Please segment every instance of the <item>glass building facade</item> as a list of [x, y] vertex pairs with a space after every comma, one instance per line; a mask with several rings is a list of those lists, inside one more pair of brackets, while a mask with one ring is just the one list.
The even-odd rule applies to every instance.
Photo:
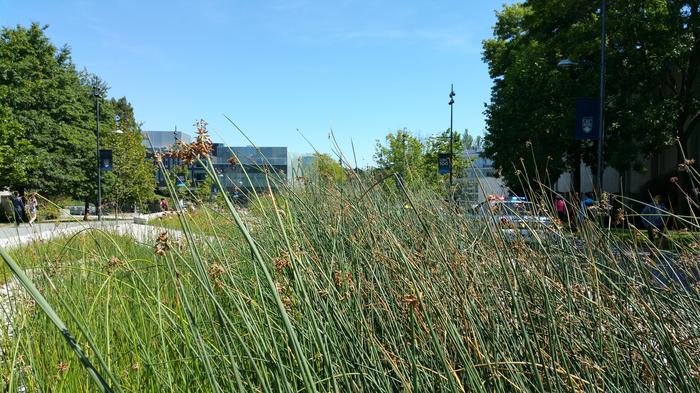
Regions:
[[[223, 186], [228, 192], [239, 192], [248, 193], [252, 191], [263, 192], [268, 189], [268, 178], [270, 187], [274, 191], [289, 180], [289, 159], [287, 147], [226, 146], [221, 144], [215, 144], [212, 156], [212, 161]], [[202, 181], [207, 177], [203, 168], [194, 166], [194, 181]]]
[[[220, 181], [226, 191], [233, 194], [247, 194], [253, 191], [266, 193], [268, 187], [274, 191], [289, 181], [291, 175], [289, 169], [289, 155], [286, 147], [226, 146], [222, 144], [214, 143], [211, 159]], [[185, 133], [172, 131], [145, 131], [144, 136], [144, 144], [151, 155], [157, 152], [165, 152], [178, 140], [191, 141], [190, 135]], [[195, 184], [206, 180], [207, 174], [204, 168], [200, 167], [196, 162], [181, 171], [177, 175], [183, 180], [190, 180]], [[164, 166], [167, 170], [182, 165], [181, 161], [172, 157], [163, 156], [162, 161]], [[159, 170], [157, 174], [157, 181], [160, 187], [165, 187], [165, 174]]]

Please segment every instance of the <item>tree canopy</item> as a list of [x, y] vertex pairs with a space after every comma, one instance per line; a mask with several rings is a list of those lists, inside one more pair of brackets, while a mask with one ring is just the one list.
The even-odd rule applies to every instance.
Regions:
[[[376, 141], [375, 158], [380, 172], [390, 172], [398, 174], [405, 184], [427, 187], [437, 192], [446, 192], [448, 175], [438, 175], [438, 155], [449, 153], [450, 129], [422, 140], [416, 136], [412, 135], [410, 131], [403, 129], [387, 135], [384, 142]], [[466, 148], [471, 148], [473, 140], [465, 129], [464, 134], [453, 132], [453, 180], [464, 177], [469, 163], [463, 154]], [[458, 181], [453, 183], [457, 187]], [[460, 193], [456, 189], [452, 191]]]
[[313, 169], [318, 179], [323, 182], [332, 183], [344, 182], [348, 177], [344, 168], [328, 154], [322, 153], [315, 153], [314, 155], [315, 159]]
[[[576, 97], [598, 97], [601, 16], [600, 1], [574, 0], [529, 0], [505, 6], [497, 15], [493, 38], [484, 41], [484, 58], [494, 82], [490, 101], [486, 110], [488, 132], [485, 139], [486, 152], [504, 171], [510, 184], [515, 186], [517, 173], [539, 174], [554, 182], [563, 171], [575, 169], [580, 159], [595, 168], [595, 147], [593, 143], [574, 141]], [[642, 160], [677, 141], [685, 148], [700, 119], [700, 103], [698, 95], [698, 73], [700, 69], [700, 6], [698, 1], [658, 0], [608, 1], [606, 90], [605, 105], [605, 163], [620, 170], [634, 169], [642, 170]], [[576, 61], [581, 66], [573, 70], [558, 69], [557, 65], [564, 57]]]
[[114, 149], [115, 172], [105, 176], [108, 198], [122, 202], [142, 201], [153, 195], [153, 165], [145, 161], [145, 150], [141, 143], [140, 130], [134, 119], [133, 110], [126, 99], [110, 100], [105, 98], [108, 85], [98, 77], [85, 71], [77, 72], [71, 59], [70, 50], [67, 46], [56, 48], [45, 34], [47, 27], [35, 23], [27, 27], [3, 28], [0, 32], [0, 172], [0, 186], [18, 190], [34, 190], [49, 196], [62, 195], [85, 199], [94, 197], [96, 188], [97, 162], [95, 99], [93, 92], [96, 88], [102, 94], [99, 98], [102, 107], [101, 126], [103, 130], [114, 130], [114, 113], [122, 113], [125, 133], [117, 139], [107, 132], [101, 146]]
[[[423, 167], [423, 177], [428, 185], [430, 185], [437, 190], [441, 189], [444, 181], [444, 176], [437, 173], [439, 153], [449, 153], [450, 134], [450, 130], [448, 129], [440, 134], [429, 138], [424, 143], [422, 163]], [[465, 134], [453, 133], [452, 149], [453, 151], [453, 178], [462, 177], [467, 169], [468, 163], [462, 153], [467, 147], [471, 145], [471, 138], [465, 131]]]
[[[81, 84], [70, 58], [70, 50], [66, 47], [58, 49], [51, 44], [42, 27], [33, 23], [29, 28], [19, 26], [14, 29], [3, 28], [0, 34], [0, 105], [11, 108], [12, 118], [19, 123], [24, 138], [31, 146], [34, 164], [29, 167], [26, 175], [9, 180], [8, 186], [15, 188], [26, 188], [38, 190], [50, 195], [64, 194], [78, 196], [85, 195], [88, 179], [84, 169], [94, 156], [95, 136], [90, 127], [91, 114], [88, 89]], [[18, 151], [11, 151], [7, 154], [22, 154]], [[21, 165], [22, 159], [15, 164]]]
[[385, 145], [376, 140], [374, 157], [380, 169], [390, 170], [399, 175], [404, 181], [409, 183], [418, 181], [422, 178], [423, 172], [423, 146], [420, 140], [405, 129], [396, 131], [396, 133], [389, 133], [385, 138]]
[[[112, 150], [113, 160], [113, 171], [105, 172], [103, 180], [103, 198], [114, 203], [140, 203], [152, 200], [155, 196], [154, 190], [156, 185], [155, 178], [156, 168], [152, 161], [147, 159], [146, 150], [142, 143], [141, 127], [136, 122], [133, 109], [125, 97], [107, 100], [104, 111], [107, 128], [101, 143], [104, 148]], [[120, 116], [119, 134], [117, 133], [116, 115]]]
[[10, 108], [0, 103], [0, 185], [13, 184], [26, 184], [28, 181], [28, 174], [38, 165], [34, 156], [34, 150], [28, 141], [23, 138], [24, 134], [22, 125], [12, 116]]

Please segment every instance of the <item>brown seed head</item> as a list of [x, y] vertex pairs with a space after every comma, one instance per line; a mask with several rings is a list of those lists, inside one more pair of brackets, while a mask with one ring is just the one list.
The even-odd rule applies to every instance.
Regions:
[[56, 366], [57, 371], [61, 373], [63, 373], [67, 372], [69, 368], [69, 364], [62, 361]]
[[217, 262], [215, 262], [209, 266], [208, 271], [210, 278], [215, 279], [225, 274], [226, 270], [223, 265]]
[[419, 305], [419, 301], [417, 297], [413, 295], [408, 295], [401, 298], [401, 302], [403, 303], [412, 309], [415, 310], [417, 309]]
[[121, 266], [125, 263], [115, 256], [112, 256], [108, 262], [107, 265], [107, 269], [109, 270], [121, 267]]
[[290, 310], [292, 305], [292, 299], [287, 296], [283, 296], [281, 299], [284, 306], [287, 310]]
[[187, 143], [181, 140], [177, 141], [174, 147], [167, 154], [172, 157], [182, 160], [183, 163], [187, 165], [191, 164], [198, 159], [209, 155], [213, 149], [213, 144], [207, 133], [206, 127], [207, 123], [203, 120], [199, 120], [194, 124], [197, 128], [195, 140], [191, 143]]
[[277, 272], [280, 272], [290, 266], [290, 262], [288, 257], [284, 256], [280, 257], [277, 257], [273, 259], [273, 263]]
[[154, 247], [154, 251], [157, 256], [164, 256], [169, 249], [170, 249], [170, 245], [167, 232], [163, 231], [165, 232], [161, 232], [156, 241], [156, 243]]

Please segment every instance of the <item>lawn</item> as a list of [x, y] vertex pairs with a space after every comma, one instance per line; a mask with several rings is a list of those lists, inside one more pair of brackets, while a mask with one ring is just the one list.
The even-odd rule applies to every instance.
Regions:
[[[700, 252], [700, 232], [678, 231], [666, 230], [655, 239], [653, 246], [668, 251], [681, 252], [693, 249]], [[629, 229], [611, 229], [610, 233], [618, 239], [629, 241], [639, 246], [651, 246], [648, 241], [648, 236], [646, 230]]]
[[[235, 223], [232, 218], [214, 205], [203, 205], [198, 207], [195, 211], [186, 210], [184, 213], [186, 220], [187, 229], [194, 233], [210, 236], [219, 236], [225, 233], [232, 234], [236, 234], [239, 232], [235, 228]], [[165, 216], [150, 220], [149, 225], [178, 230], [186, 230], [180, 218], [180, 213], [176, 212], [170, 212]]]

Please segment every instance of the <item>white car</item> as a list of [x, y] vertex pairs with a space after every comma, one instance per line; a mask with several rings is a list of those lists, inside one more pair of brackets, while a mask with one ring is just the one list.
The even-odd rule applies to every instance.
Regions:
[[496, 227], [511, 240], [519, 236], [527, 240], [532, 240], [535, 233], [541, 236], [548, 236], [556, 230], [556, 226], [551, 218], [539, 212], [537, 206], [533, 203], [521, 198], [516, 197], [509, 199], [499, 199], [483, 202], [476, 206], [476, 213], [485, 219], [488, 224]]

